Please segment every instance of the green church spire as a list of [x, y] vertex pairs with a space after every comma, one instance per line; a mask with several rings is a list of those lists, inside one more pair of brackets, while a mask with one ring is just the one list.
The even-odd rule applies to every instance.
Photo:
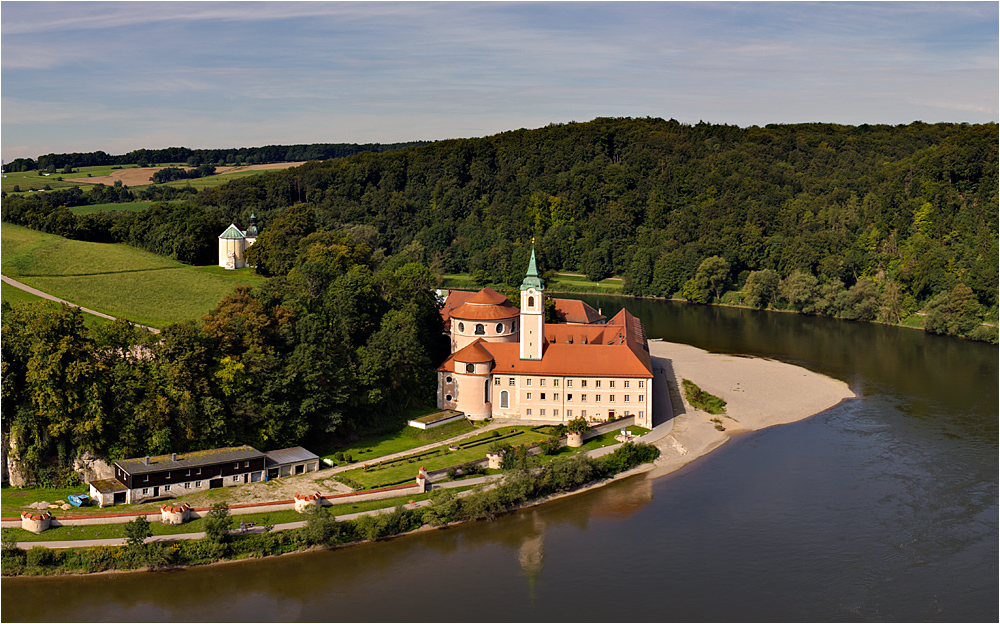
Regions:
[[534, 241], [533, 241], [531, 254], [528, 269], [525, 277], [520, 286], [520, 290], [526, 290], [529, 288], [534, 288], [537, 290], [543, 290], [544, 288], [542, 281], [538, 275], [535, 258]]

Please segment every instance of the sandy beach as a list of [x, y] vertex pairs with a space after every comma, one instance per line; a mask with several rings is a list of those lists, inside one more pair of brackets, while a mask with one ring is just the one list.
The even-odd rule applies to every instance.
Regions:
[[[719, 447], [735, 435], [801, 420], [832, 407], [843, 400], [856, 397], [845, 382], [830, 378], [793, 365], [767, 359], [712, 353], [687, 345], [658, 341], [649, 341], [654, 371], [659, 376], [662, 369], [670, 384], [670, 394], [674, 417], [670, 432], [655, 442], [662, 454], [648, 475], [653, 478], [668, 474]], [[694, 408], [682, 397], [679, 388], [682, 379], [688, 379], [705, 391], [721, 398], [727, 402], [725, 415], [715, 416]], [[718, 430], [713, 418], [719, 419], [725, 431]]]

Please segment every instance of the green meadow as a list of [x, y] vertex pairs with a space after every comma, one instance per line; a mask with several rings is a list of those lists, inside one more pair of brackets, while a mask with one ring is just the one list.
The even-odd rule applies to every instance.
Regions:
[[[613, 277], [597, 282], [592, 281], [581, 275], [566, 273], [556, 273], [554, 277], [545, 280], [546, 290], [550, 292], [574, 292], [620, 294], [624, 282], [621, 278]], [[440, 287], [448, 289], [478, 290], [488, 284], [481, 284], [477, 282], [467, 273], [459, 274], [444, 274]], [[491, 284], [490, 286], [501, 292], [516, 287], [502, 284]]]
[[160, 203], [181, 203], [183, 200], [172, 200], [165, 202], [140, 201], [128, 203], [110, 203], [76, 206], [68, 208], [72, 213], [78, 215], [99, 212], [124, 211], [143, 211], [155, 204]]
[[125, 245], [76, 241], [4, 223], [0, 248], [4, 274], [39, 290], [90, 309], [145, 325], [161, 328], [169, 323], [201, 318], [238, 284], [256, 284], [265, 280], [249, 269], [229, 271], [217, 266], [194, 267]]

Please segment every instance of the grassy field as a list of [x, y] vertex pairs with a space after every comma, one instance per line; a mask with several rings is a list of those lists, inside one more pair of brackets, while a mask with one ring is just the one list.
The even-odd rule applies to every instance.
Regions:
[[166, 202], [152, 202], [148, 201], [125, 203], [112, 203], [77, 206], [69, 208], [71, 212], [78, 215], [99, 212], [124, 211], [144, 211], [155, 203], [182, 203], [184, 200], [173, 200]]
[[[574, 292], [620, 294], [623, 283], [622, 279], [613, 277], [597, 282], [590, 281], [585, 276], [563, 273], [557, 273], [555, 278], [546, 280], [546, 289], [550, 292]], [[443, 274], [441, 288], [449, 288], [469, 290], [480, 290], [484, 285], [476, 282], [466, 273], [461, 274]], [[503, 284], [486, 284], [501, 292], [517, 287]]]
[[[461, 446], [469, 446], [455, 451], [448, 451], [448, 443], [416, 455], [401, 458], [369, 469], [359, 468], [341, 473], [337, 477], [346, 477], [345, 484], [360, 484], [365, 490], [392, 485], [405, 481], [415, 476], [418, 468], [422, 466], [432, 471], [484, 458], [490, 442], [507, 434], [513, 434], [508, 437], [503, 437], [502, 442], [513, 445], [529, 444], [543, 440], [548, 436], [529, 427], [507, 427], [490, 431], [461, 442]], [[485, 443], [473, 446], [477, 442]]]
[[[38, 171], [33, 171], [3, 174], [0, 190], [12, 194], [14, 186], [19, 186], [23, 194], [33, 188], [41, 191], [47, 184], [54, 190], [76, 186], [82, 187], [84, 191], [92, 185], [90, 183], [70, 181], [65, 179], [61, 181], [57, 178], [80, 178], [85, 177], [89, 174], [94, 177], [99, 177], [109, 175], [123, 169], [139, 168], [135, 165], [125, 165], [115, 169], [110, 166], [80, 167], [70, 174], [58, 172], [47, 175], [40, 175]], [[161, 166], [169, 166], [167, 163]]]
[[248, 269], [229, 271], [217, 266], [194, 267], [127, 246], [74, 241], [4, 223], [0, 245], [4, 274], [49, 294], [100, 312], [150, 326], [160, 328], [172, 322], [201, 318], [238, 284], [255, 284], [265, 280]]
[[[38, 297], [5, 283], [0, 283], [0, 298], [4, 301], [12, 305], [22, 303], [28, 303], [37, 302], [54, 307], [61, 304]], [[85, 313], [84, 312], [83, 317], [85, 326], [92, 330], [101, 325], [110, 322], [108, 319]]]

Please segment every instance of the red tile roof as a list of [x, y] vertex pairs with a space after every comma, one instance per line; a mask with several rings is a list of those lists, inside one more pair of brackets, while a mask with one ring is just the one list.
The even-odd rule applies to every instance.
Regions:
[[573, 299], [560, 299], [554, 298], [556, 316], [559, 323], [582, 324], [588, 324], [599, 323], [607, 318], [589, 305], [582, 301]]
[[641, 321], [623, 309], [605, 325], [546, 325], [546, 340], [542, 360], [521, 360], [519, 343], [495, 343], [478, 340], [452, 355], [440, 366], [439, 371], [455, 371], [455, 361], [477, 363], [494, 361], [493, 374], [513, 373], [518, 374], [590, 377], [652, 377], [652, 370], [644, 330]]
[[505, 296], [488, 287], [476, 293], [471, 293], [451, 290], [441, 311], [442, 317], [447, 323], [450, 319], [473, 320], [497, 320], [513, 318], [518, 316], [520, 312], [518, 308], [510, 303]]

